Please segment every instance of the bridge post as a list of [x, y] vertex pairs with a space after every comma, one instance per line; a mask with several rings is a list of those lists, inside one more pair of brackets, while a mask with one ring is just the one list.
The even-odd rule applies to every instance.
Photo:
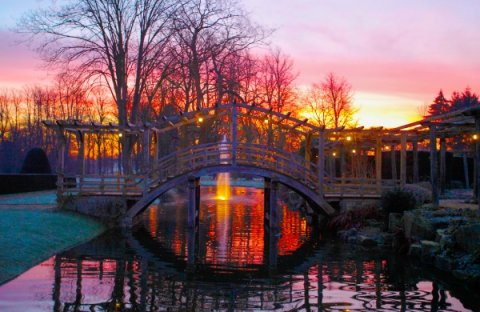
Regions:
[[407, 138], [407, 133], [402, 133], [401, 136], [401, 143], [400, 162], [400, 183], [401, 187], [404, 187], [406, 183], [406, 175], [407, 177], [406, 170], [407, 165], [406, 158]]
[[275, 232], [267, 229], [264, 233], [264, 265], [266, 265], [269, 273], [275, 273], [277, 269], [278, 263], [278, 237]]
[[195, 177], [188, 177], [188, 193], [189, 191], [188, 198], [189, 199], [188, 206], [188, 226], [189, 228], [197, 230], [199, 221], [199, 216], [200, 194], [200, 187], [199, 178]]
[[430, 125], [430, 138], [429, 136], [430, 142], [430, 180], [432, 188], [432, 202], [434, 208], [438, 208], [439, 204], [438, 184], [437, 161], [436, 135], [436, 125]]
[[264, 195], [264, 220], [265, 228], [269, 231], [274, 231], [278, 230], [279, 224], [279, 220], [277, 203], [278, 191], [278, 181], [269, 178], [265, 178]]
[[200, 194], [200, 179], [192, 176], [188, 178], [188, 195], [189, 199], [188, 204], [188, 223], [187, 246], [188, 253], [187, 262], [187, 271], [192, 274], [195, 270], [195, 264], [198, 252], [199, 230], [199, 216]]

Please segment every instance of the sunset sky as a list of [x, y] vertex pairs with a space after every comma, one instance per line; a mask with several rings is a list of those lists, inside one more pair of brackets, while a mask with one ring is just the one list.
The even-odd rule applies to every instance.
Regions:
[[[368, 126], [375, 125], [395, 126], [417, 119], [421, 107], [430, 104], [441, 87], [448, 98], [454, 90], [462, 91], [468, 86], [478, 93], [480, 89], [480, 1], [476, 0], [388, 0], [320, 0], [242, 0], [244, 8], [248, 11], [255, 22], [276, 30], [269, 41], [292, 58], [299, 75], [297, 83], [300, 87], [321, 81], [327, 73], [332, 72], [347, 79], [352, 85], [355, 96], [355, 104], [359, 109], [359, 124]], [[0, 17], [0, 88], [15, 87], [48, 81], [48, 75], [39, 68], [40, 63], [27, 47], [14, 45], [17, 36], [7, 31], [24, 12], [37, 7], [47, 6], [51, 0], [1, 0]]]

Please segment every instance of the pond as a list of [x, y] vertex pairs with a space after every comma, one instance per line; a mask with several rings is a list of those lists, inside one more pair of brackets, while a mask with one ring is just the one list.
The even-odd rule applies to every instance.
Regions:
[[478, 311], [480, 307], [479, 295], [467, 291], [447, 276], [412, 264], [405, 258], [380, 249], [367, 249], [326, 238], [299, 209], [290, 208], [284, 201], [280, 203], [280, 232], [272, 232], [264, 228], [263, 190], [249, 187], [233, 187], [228, 198], [217, 198], [215, 186], [201, 188], [200, 224], [197, 231], [189, 231], [187, 224], [187, 203], [181, 193], [171, 192], [159, 202], [154, 203], [142, 216], [142, 224], [131, 231], [111, 231], [92, 241], [54, 256], [0, 287], [0, 311], [263, 311]]

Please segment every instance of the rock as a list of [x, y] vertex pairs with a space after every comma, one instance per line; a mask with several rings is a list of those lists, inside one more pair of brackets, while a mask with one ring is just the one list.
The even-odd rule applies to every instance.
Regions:
[[440, 245], [440, 249], [443, 251], [452, 251], [455, 247], [455, 240], [454, 238], [447, 229], [438, 229], [436, 232], [436, 237], [435, 241], [439, 243]]
[[435, 256], [434, 260], [434, 264], [436, 268], [437, 268], [444, 271], [451, 271], [454, 267], [454, 260], [444, 253], [442, 253], [440, 254]]
[[480, 286], [480, 265], [476, 264], [477, 265], [472, 265], [467, 268], [454, 270], [453, 275], [458, 278], [477, 288]]
[[436, 242], [427, 240], [423, 240], [420, 242], [421, 248], [421, 258], [422, 262], [427, 263], [433, 263], [436, 255], [440, 250], [440, 244]]
[[358, 236], [358, 241], [362, 246], [366, 247], [370, 247], [377, 246], [377, 242], [372, 237], [361, 235]]
[[389, 213], [388, 218], [388, 231], [392, 233], [396, 231], [398, 229], [402, 228], [403, 224], [402, 221], [403, 213]]
[[421, 245], [417, 243], [410, 245], [409, 252], [408, 251], [409, 256], [416, 258], [420, 258], [421, 257], [422, 249]]
[[462, 249], [472, 254], [480, 250], [480, 223], [476, 223], [474, 224], [466, 225], [459, 227], [455, 233], [455, 238], [457, 246]]
[[420, 239], [429, 240], [434, 240], [436, 235], [435, 229], [429, 221], [429, 220], [418, 213], [418, 211], [405, 211], [403, 217], [405, 234], [406, 238], [410, 240], [422, 240]]
[[391, 247], [394, 238], [394, 234], [390, 233], [382, 233], [383, 241], [383, 246], [387, 247]]

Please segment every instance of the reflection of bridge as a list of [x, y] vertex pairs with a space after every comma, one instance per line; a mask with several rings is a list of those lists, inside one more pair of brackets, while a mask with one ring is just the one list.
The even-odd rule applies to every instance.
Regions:
[[[146, 311], [169, 310], [201, 311], [214, 310], [243, 310], [247, 311], [276, 310], [336, 311], [346, 309], [353, 311], [378, 310], [402, 310], [429, 311], [437, 309], [453, 312], [454, 308], [446, 299], [445, 285], [441, 280], [432, 283], [433, 289], [418, 289], [417, 284], [426, 272], [410, 272], [402, 265], [379, 254], [373, 256], [368, 252], [356, 252], [356, 257], [352, 257], [351, 247], [325, 246], [309, 258], [296, 257], [309, 263], [302, 269], [284, 272], [271, 278], [254, 275], [247, 280], [217, 280], [213, 282], [199, 278], [190, 279], [183, 272], [172, 267], [172, 263], [162, 258], [163, 253], [155, 256], [156, 246], [150, 257], [143, 246], [139, 251], [136, 246], [141, 244], [133, 236], [129, 238], [115, 237], [115, 250], [111, 249], [112, 237], [103, 242], [101, 238], [56, 256], [53, 264], [54, 280], [52, 289], [46, 288], [51, 293], [54, 311]], [[460, 292], [461, 301], [475, 304], [475, 300]]]
[[[310, 124], [307, 119], [302, 120], [264, 108], [242, 104], [230, 104], [164, 118], [162, 122], [121, 126], [112, 124], [104, 125], [74, 121], [45, 122], [46, 126], [57, 131], [58, 155], [57, 167], [59, 193], [87, 196], [99, 195], [123, 196], [136, 202], [125, 215], [122, 223], [127, 226], [156, 198], [168, 190], [185, 182], [189, 182], [190, 216], [190, 225], [195, 225], [199, 198], [199, 177], [227, 171], [232, 173], [261, 176], [265, 178], [266, 219], [273, 228], [277, 225], [276, 198], [278, 184], [283, 184], [296, 191], [309, 201], [318, 213], [330, 215], [335, 213], [328, 200], [346, 198], [378, 198], [384, 188], [419, 181], [418, 148], [420, 143], [428, 140], [431, 154], [430, 174], [434, 204], [438, 204], [438, 180], [443, 189], [445, 183], [446, 163], [445, 159], [446, 138], [474, 131], [466, 116], [475, 116], [475, 109], [465, 110], [443, 117], [437, 117], [394, 129], [342, 129], [327, 129]], [[74, 172], [65, 172], [65, 150], [77, 153], [76, 165], [78, 169]], [[391, 176], [382, 171], [382, 159], [386, 151], [390, 151]], [[407, 172], [407, 149], [411, 149], [412, 159], [411, 173]], [[440, 167], [438, 163], [436, 137], [440, 137]], [[448, 128], [447, 124], [453, 117], [456, 126]], [[227, 143], [219, 143], [222, 136], [228, 137]], [[400, 155], [400, 167], [396, 162], [397, 149]]]

